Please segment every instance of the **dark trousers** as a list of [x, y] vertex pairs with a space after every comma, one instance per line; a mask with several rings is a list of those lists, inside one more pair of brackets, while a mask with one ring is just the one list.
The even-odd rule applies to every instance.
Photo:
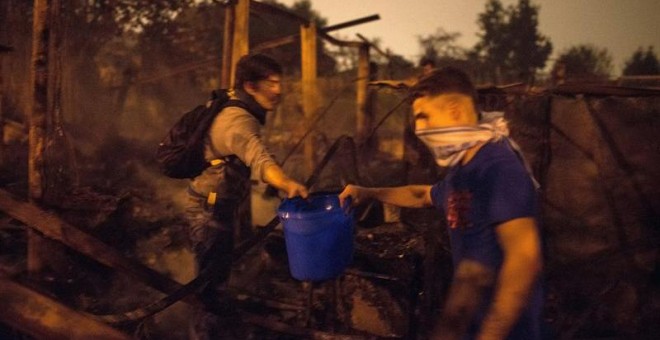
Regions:
[[225, 291], [230, 277], [232, 262], [231, 254], [234, 246], [234, 229], [238, 222], [238, 202], [230, 200], [219, 199], [214, 206], [209, 206], [204, 198], [189, 196], [190, 204], [187, 210], [187, 214], [189, 221], [189, 237], [196, 261], [198, 274], [207, 271], [211, 271], [210, 280], [198, 294], [199, 299], [205, 306], [204, 310], [197, 310], [194, 314], [194, 319], [191, 325], [191, 339], [211, 339], [218, 338], [214, 335], [221, 334], [228, 323], [226, 319], [233, 319], [237, 317]]

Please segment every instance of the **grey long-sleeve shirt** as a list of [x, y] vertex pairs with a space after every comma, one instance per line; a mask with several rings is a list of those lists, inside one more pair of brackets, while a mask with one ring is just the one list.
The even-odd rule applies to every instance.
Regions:
[[[224, 109], [216, 117], [210, 127], [205, 147], [205, 156], [208, 161], [231, 155], [235, 155], [250, 168], [253, 173], [263, 180], [264, 171], [267, 167], [277, 164], [268, 151], [261, 138], [259, 121], [245, 109], [238, 107], [231, 106]], [[217, 169], [210, 167], [191, 181], [191, 188], [199, 194], [206, 195], [210, 192], [215, 190], [218, 178]]]

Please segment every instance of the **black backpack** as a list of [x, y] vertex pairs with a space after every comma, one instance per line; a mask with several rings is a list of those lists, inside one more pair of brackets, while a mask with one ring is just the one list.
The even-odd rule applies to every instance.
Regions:
[[212, 91], [210, 102], [205, 105], [200, 105], [183, 115], [174, 125], [159, 145], [156, 154], [156, 160], [162, 172], [168, 177], [180, 179], [196, 177], [211, 165], [204, 158], [204, 141], [207, 132], [216, 115], [223, 109], [230, 106], [237, 106], [248, 110], [246, 104], [237, 100], [230, 100], [226, 89]]

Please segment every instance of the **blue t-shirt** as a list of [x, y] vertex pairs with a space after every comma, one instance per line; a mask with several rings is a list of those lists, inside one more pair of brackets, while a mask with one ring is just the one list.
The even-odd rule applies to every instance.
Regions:
[[[516, 218], [537, 216], [537, 197], [533, 182], [521, 161], [505, 139], [498, 142], [488, 143], [481, 148], [469, 163], [451, 168], [444, 179], [433, 186], [431, 192], [433, 204], [444, 214], [448, 228], [454, 266], [464, 259], [474, 260], [498, 272], [503, 260], [502, 250], [498, 242], [495, 227], [499, 224]], [[537, 282], [526, 309], [508, 339], [540, 339], [540, 313], [542, 305], [542, 294], [539, 281]], [[473, 322], [470, 331], [472, 337], [478, 331], [478, 327], [490, 304], [493, 290], [487, 293]]]

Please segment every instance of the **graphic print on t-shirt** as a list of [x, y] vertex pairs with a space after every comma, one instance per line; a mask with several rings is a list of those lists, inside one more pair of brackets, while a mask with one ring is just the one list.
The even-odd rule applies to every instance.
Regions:
[[468, 218], [468, 213], [472, 198], [472, 193], [466, 190], [461, 191], [452, 191], [449, 195], [447, 201], [447, 223], [449, 228], [454, 229], [460, 227], [469, 227], [471, 224]]

